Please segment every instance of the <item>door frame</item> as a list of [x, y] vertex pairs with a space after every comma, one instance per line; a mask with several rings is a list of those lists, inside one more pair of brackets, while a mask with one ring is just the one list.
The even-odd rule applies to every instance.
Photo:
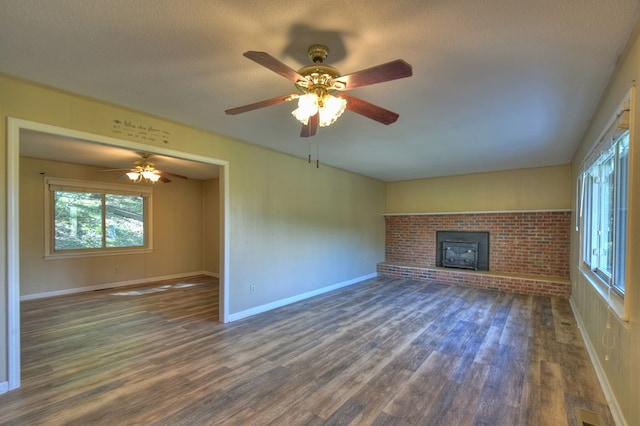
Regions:
[[7, 122], [7, 291], [7, 332], [8, 390], [13, 390], [20, 386], [20, 267], [19, 248], [20, 244], [19, 217], [19, 187], [20, 135], [21, 130], [31, 130], [68, 137], [91, 143], [95, 143], [168, 156], [220, 166], [219, 189], [220, 218], [219, 277], [219, 321], [225, 323], [229, 321], [228, 308], [229, 302], [229, 161], [124, 140], [16, 118], [8, 117]]

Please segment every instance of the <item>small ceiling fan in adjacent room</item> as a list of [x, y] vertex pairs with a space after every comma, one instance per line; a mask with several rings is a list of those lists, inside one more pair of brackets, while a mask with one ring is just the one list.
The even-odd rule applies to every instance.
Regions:
[[298, 99], [298, 108], [291, 113], [302, 123], [301, 137], [307, 137], [315, 135], [319, 126], [327, 126], [333, 123], [346, 109], [386, 125], [393, 123], [399, 118], [398, 114], [343, 92], [351, 89], [412, 76], [412, 66], [400, 59], [342, 76], [336, 68], [323, 64], [329, 52], [328, 47], [318, 44], [308, 47], [308, 56], [314, 64], [296, 71], [265, 52], [252, 51], [244, 52], [244, 56], [292, 81], [300, 93], [285, 95], [226, 110], [226, 114], [234, 115]]
[[176, 178], [187, 179], [187, 177], [185, 176], [164, 171], [155, 168], [155, 164], [147, 160], [151, 157], [150, 153], [136, 153], [141, 156], [143, 160], [136, 161], [132, 168], [113, 169], [103, 170], [101, 172], [122, 171], [128, 171], [119, 177], [120, 178], [128, 177], [133, 182], [137, 183], [142, 182], [149, 182], [154, 183], [158, 181], [165, 183], [168, 183], [172, 181], [169, 176]]

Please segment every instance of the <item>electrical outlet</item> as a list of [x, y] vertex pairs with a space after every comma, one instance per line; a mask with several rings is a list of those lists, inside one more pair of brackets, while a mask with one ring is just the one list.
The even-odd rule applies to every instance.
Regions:
[[252, 294], [256, 292], [256, 286], [254, 285], [250, 285], [249, 290], [251, 295]]

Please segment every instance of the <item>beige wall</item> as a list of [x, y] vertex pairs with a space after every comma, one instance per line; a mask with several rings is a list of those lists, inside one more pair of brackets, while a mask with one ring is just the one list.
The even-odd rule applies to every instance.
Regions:
[[203, 195], [204, 199], [203, 210], [203, 271], [215, 274], [219, 274], [220, 234], [220, 216], [219, 211], [220, 205], [219, 201], [220, 193], [219, 191], [220, 179], [211, 179], [203, 182]]
[[[232, 175], [230, 219], [240, 226], [231, 236], [232, 254], [232, 279], [237, 284], [230, 288], [232, 312], [236, 312], [276, 301], [376, 272], [376, 264], [384, 259], [384, 221], [385, 183], [322, 165], [318, 169], [309, 166], [305, 160], [290, 157], [265, 150], [257, 155], [253, 147], [244, 144], [237, 152], [237, 164], [241, 164], [242, 170]], [[249, 285], [256, 285], [256, 294], [249, 294]], [[230, 165], [232, 171], [241, 166]]]
[[[572, 301], [588, 335], [593, 348], [597, 354], [598, 361], [615, 396], [626, 422], [631, 425], [640, 425], [640, 392], [637, 387], [640, 380], [640, 283], [640, 225], [638, 219], [640, 215], [640, 132], [636, 129], [631, 134], [630, 155], [631, 190], [629, 202], [629, 215], [627, 241], [627, 255], [629, 260], [626, 274], [628, 278], [625, 302], [630, 321], [626, 324], [616, 319], [616, 314], [612, 315], [611, 332], [615, 337], [615, 347], [608, 351], [609, 361], [604, 359], [608, 352], [600, 342], [605, 330], [609, 313], [606, 304], [579, 270], [579, 232], [572, 232], [571, 280], [572, 284]], [[620, 61], [618, 68], [602, 98], [599, 106], [587, 132], [582, 140], [572, 163], [572, 188], [576, 187], [580, 166], [587, 153], [597, 140], [634, 82], [640, 81], [640, 40], [633, 38], [626, 56]], [[637, 127], [640, 122], [640, 108], [636, 97], [632, 122]], [[575, 211], [575, 197], [571, 197], [572, 207]]]
[[[355, 280], [376, 272], [376, 263], [384, 259], [384, 233], [385, 183], [322, 165], [318, 169], [308, 166], [306, 161], [149, 115], [6, 77], [0, 76], [0, 158], [3, 168], [6, 163], [6, 130], [7, 116], [145, 144], [151, 153], [155, 148], [172, 150], [227, 162], [229, 175], [228, 210], [227, 226], [228, 244], [229, 315], [238, 313], [334, 285]], [[124, 134], [114, 134], [114, 119], [146, 124], [171, 134], [169, 145], [159, 141], [142, 141]], [[5, 349], [8, 335], [6, 319], [6, 232], [1, 232], [0, 240], [0, 341]], [[0, 221], [6, 230], [7, 193], [5, 173], [0, 173]], [[7, 360], [5, 351], [0, 351], [0, 383], [7, 378]], [[254, 294], [249, 293], [250, 284], [257, 286]]]
[[[100, 173], [101, 168], [22, 157], [20, 163], [20, 259], [21, 295], [34, 295], [104, 284], [132, 281], [203, 271], [204, 217], [203, 181], [177, 179], [169, 184], [153, 184], [153, 225], [154, 249], [152, 253], [51, 260], [44, 260], [44, 177], [70, 178], [115, 183], [113, 173]], [[206, 200], [211, 209], [218, 204], [216, 200]], [[208, 228], [213, 228], [218, 225], [216, 216]], [[215, 238], [217, 233], [210, 232], [210, 237]], [[217, 246], [218, 240], [210, 245]], [[212, 192], [209, 196], [218, 196]], [[122, 184], [127, 182], [117, 181]]]
[[505, 171], [394, 182], [387, 184], [387, 213], [420, 213], [543, 210], [554, 210], [569, 209], [571, 200], [571, 165], [560, 166], [534, 168]]

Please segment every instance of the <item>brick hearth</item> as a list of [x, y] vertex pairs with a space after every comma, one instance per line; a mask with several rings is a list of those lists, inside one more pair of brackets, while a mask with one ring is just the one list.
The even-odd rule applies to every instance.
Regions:
[[[570, 229], [571, 215], [569, 211], [451, 214], [395, 215], [385, 215], [386, 234], [385, 261], [378, 265], [378, 274], [436, 281], [445, 283], [495, 289], [520, 293], [551, 296], [570, 297], [569, 269]], [[489, 271], [468, 271], [436, 267], [436, 231], [485, 231], [490, 233]]]

